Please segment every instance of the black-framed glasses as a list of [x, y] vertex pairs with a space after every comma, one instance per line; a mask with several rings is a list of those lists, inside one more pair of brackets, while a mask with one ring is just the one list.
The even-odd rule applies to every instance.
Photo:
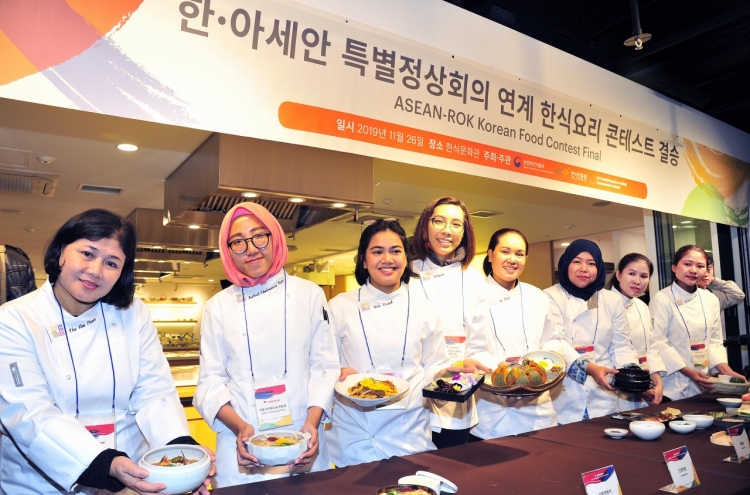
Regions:
[[446, 219], [442, 217], [437, 216], [430, 219], [431, 224], [436, 230], [440, 231], [444, 230], [448, 226], [449, 226], [450, 231], [454, 233], [461, 233], [464, 229], [464, 223], [457, 220], [448, 223]]
[[271, 233], [258, 233], [248, 238], [236, 239], [228, 242], [227, 245], [232, 252], [236, 254], [243, 254], [248, 250], [249, 246], [248, 241], [251, 242], [254, 247], [261, 250], [269, 245]]

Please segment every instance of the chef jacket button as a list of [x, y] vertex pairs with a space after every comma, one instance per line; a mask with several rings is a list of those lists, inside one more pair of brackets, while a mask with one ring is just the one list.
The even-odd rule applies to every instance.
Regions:
[[242, 336], [246, 336], [246, 333], [244, 332], [243, 331]]
[[116, 327], [116, 323], [114, 323], [110, 326], [115, 327]]
[[67, 374], [66, 379], [70, 380], [71, 376], [69, 374], [68, 376]]
[[371, 437], [371, 438], [375, 438], [375, 437], [374, 433]]

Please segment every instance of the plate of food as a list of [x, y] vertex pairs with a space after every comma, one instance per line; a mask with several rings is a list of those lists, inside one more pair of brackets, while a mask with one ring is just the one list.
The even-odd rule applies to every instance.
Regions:
[[[502, 362], [498, 367], [480, 387], [483, 390], [498, 395], [510, 397], [538, 395], [560, 384], [564, 378], [567, 367], [563, 358], [555, 353], [544, 351], [533, 351], [521, 357], [517, 363]], [[548, 371], [542, 364], [548, 367]]]
[[383, 374], [367, 373], [365, 374], [353, 374], [346, 377], [344, 381], [337, 381], [334, 387], [336, 391], [342, 396], [363, 407], [373, 407], [391, 401], [400, 397], [409, 390], [409, 383], [405, 380], [401, 378]]
[[485, 375], [480, 373], [465, 373], [446, 371], [422, 390], [423, 397], [462, 403], [466, 401], [481, 386], [485, 379]]

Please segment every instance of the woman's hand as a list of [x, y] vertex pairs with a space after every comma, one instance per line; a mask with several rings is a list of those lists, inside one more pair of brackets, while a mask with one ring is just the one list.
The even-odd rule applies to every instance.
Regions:
[[697, 384], [703, 392], [709, 392], [713, 387], [713, 383], [708, 376], [702, 373], [694, 368], [686, 366], [678, 371], [689, 378]]
[[343, 367], [342, 369], [341, 367], [341, 372], [339, 380], [343, 382], [348, 376], [354, 374], [358, 374], [359, 372], [353, 368], [349, 367]]
[[200, 447], [207, 452], [211, 460], [212, 465], [207, 477], [204, 481], [201, 487], [193, 492], [195, 494], [206, 495], [210, 495], [208, 488], [212, 481], [213, 476], [216, 474], [216, 469], [214, 465], [216, 459], [215, 455], [211, 449], [204, 446]]
[[603, 366], [598, 365], [589, 361], [586, 372], [588, 376], [592, 377], [597, 384], [601, 387], [607, 390], [614, 390], [606, 378], [608, 374], [616, 374], [619, 372], [613, 369], [607, 368]]
[[121, 482], [128, 488], [140, 494], [145, 494], [158, 493], [166, 489], [166, 485], [162, 483], [149, 483], [142, 480], [150, 474], [147, 470], [138, 466], [130, 459], [124, 456], [118, 456], [113, 459], [110, 466], [109, 475], [117, 479]]
[[747, 382], [746, 378], [742, 375], [733, 371], [727, 363], [722, 363], [715, 365], [718, 372], [723, 375], [727, 375], [733, 377], [741, 378]]
[[663, 398], [663, 383], [660, 374], [657, 372], [651, 374], [651, 378], [654, 383], [654, 388], [647, 391], [642, 394], [643, 398], [653, 405], [657, 405], [660, 404]]
[[310, 423], [305, 423], [299, 431], [308, 433], [312, 436], [308, 442], [308, 450], [302, 454], [294, 462], [290, 467], [295, 466], [303, 466], [309, 464], [314, 459], [312, 459], [318, 448], [318, 431], [317, 427]]
[[263, 465], [259, 462], [257, 458], [253, 456], [247, 451], [245, 443], [255, 434], [253, 426], [250, 424], [245, 422], [239, 429], [237, 433], [237, 438], [236, 442], [237, 446], [237, 454], [238, 464], [241, 466], [262, 467]]

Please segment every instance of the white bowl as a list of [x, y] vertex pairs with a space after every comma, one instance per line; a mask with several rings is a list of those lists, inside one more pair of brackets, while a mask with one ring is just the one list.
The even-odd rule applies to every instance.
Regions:
[[727, 408], [727, 410], [730, 408], [735, 408], [733, 409], [739, 408], [742, 402], [742, 399], [738, 398], [716, 398], [719, 403]]
[[661, 436], [666, 429], [663, 423], [651, 421], [634, 421], [629, 424], [630, 431], [643, 440], [652, 440]]
[[[275, 430], [264, 433], [255, 434], [245, 443], [248, 453], [256, 457], [260, 463], [266, 466], [274, 466], [289, 465], [301, 455], [308, 450], [308, 442], [312, 436], [309, 433], [290, 430]], [[301, 441], [297, 444], [285, 446], [259, 446], [251, 443], [255, 439], [273, 437], [278, 437], [282, 436], [295, 437]]]
[[669, 422], [669, 427], [674, 431], [682, 434], [686, 434], [691, 432], [695, 430], [698, 425], [693, 421], [678, 420], [674, 420]]
[[604, 430], [605, 434], [614, 439], [620, 439], [625, 437], [628, 433], [628, 431], [624, 429], [618, 428], [609, 428]]
[[695, 422], [697, 429], [701, 430], [706, 428], [712, 425], [714, 420], [713, 416], [703, 415], [684, 415], [682, 419], [688, 421]]
[[[195, 445], [187, 445], [175, 444], [152, 449], [144, 454], [139, 462], [139, 466], [149, 471], [149, 476], [144, 480], [150, 483], [163, 483], [168, 487], [160, 493], [167, 494], [182, 494], [186, 492], [191, 492], [200, 486], [207, 477], [211, 467], [211, 461], [209, 456], [203, 448]], [[183, 466], [168, 467], [164, 466], [156, 466], [152, 463], [159, 462], [164, 455], [171, 458], [185, 454], [185, 458], [198, 460], [197, 462]]]
[[719, 381], [725, 383], [729, 383], [732, 377], [733, 376], [728, 375], [724, 375], [720, 374], [718, 377]]

